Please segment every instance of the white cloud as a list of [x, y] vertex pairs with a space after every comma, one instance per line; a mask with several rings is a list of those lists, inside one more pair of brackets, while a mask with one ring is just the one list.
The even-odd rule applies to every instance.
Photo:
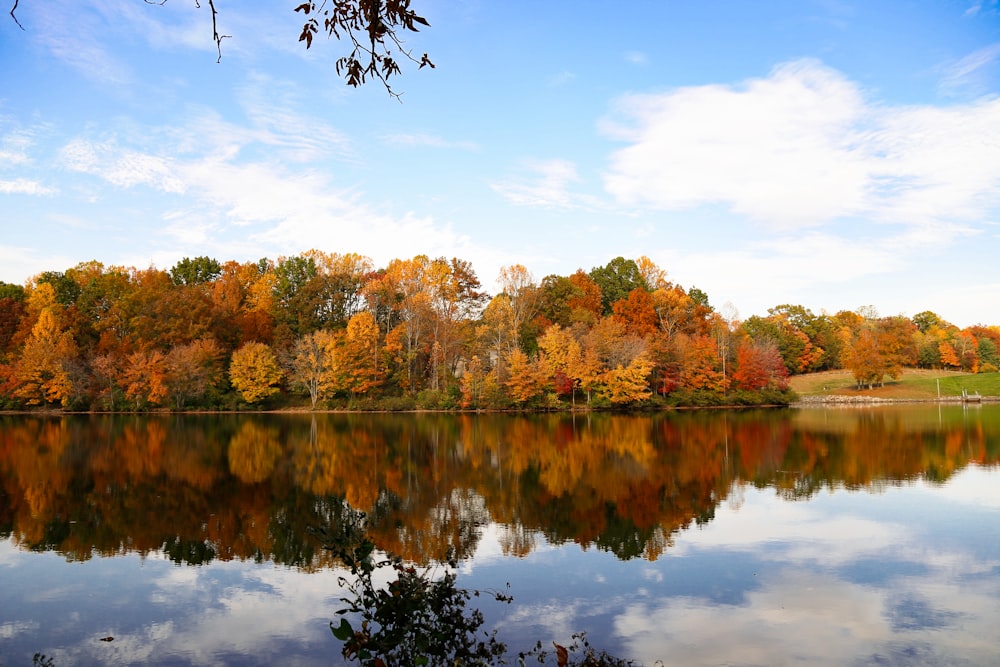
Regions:
[[[995, 618], [996, 586], [978, 587], [951, 581], [930, 591], [924, 581], [897, 580], [891, 589], [879, 589], [796, 568], [784, 568], [761, 578], [760, 589], [749, 592], [743, 605], [716, 605], [694, 598], [673, 598], [655, 604], [635, 603], [616, 619], [615, 628], [628, 642], [627, 654], [648, 665], [669, 656], [671, 663], [695, 666], [727, 664], [766, 665], [796, 663], [815, 665], [846, 665], [871, 657], [874, 662], [894, 663], [893, 654], [915, 650], [930, 664], [957, 659], [975, 664], [989, 661], [995, 649], [989, 622]], [[923, 642], [928, 629], [919, 625], [930, 621], [936, 636], [933, 644]], [[911, 619], [912, 607], [918, 609], [921, 616]], [[726, 641], [719, 641], [721, 631]]]
[[49, 252], [40, 255], [34, 249], [20, 246], [0, 244], [0, 264], [3, 268], [4, 277], [0, 277], [3, 281], [19, 284], [23, 282], [27, 277], [36, 275], [55, 266], [73, 266], [77, 261], [63, 255]]
[[1000, 202], [1000, 98], [954, 107], [888, 107], [867, 101], [861, 88], [838, 72], [815, 61], [805, 60], [781, 65], [766, 78], [747, 81], [742, 86], [697, 86], [656, 94], [624, 96], [616, 105], [616, 121], [603, 125], [610, 136], [629, 144], [613, 154], [605, 180], [607, 190], [625, 204], [660, 210], [677, 210], [719, 203], [774, 230], [813, 227], [848, 218], [921, 225], [954, 220], [978, 221]]
[[382, 139], [386, 144], [411, 148], [424, 147], [450, 149], [456, 149], [468, 151], [475, 151], [479, 149], [479, 145], [474, 142], [468, 141], [456, 141], [445, 139], [441, 137], [433, 135], [421, 133], [406, 134], [399, 133], [387, 135]]
[[25, 164], [29, 162], [28, 149], [31, 144], [30, 136], [20, 133], [11, 133], [0, 138], [0, 168], [10, 168], [16, 166]]
[[551, 159], [549, 160], [529, 160], [524, 163], [524, 170], [530, 175], [526, 178], [503, 181], [492, 184], [491, 188], [510, 202], [516, 205], [569, 210], [581, 208], [602, 208], [606, 207], [595, 197], [571, 190], [573, 186], [581, 182], [576, 165], [568, 160]]
[[[281, 135], [272, 131], [276, 123], [270, 111], [257, 114], [259, 129], [249, 130], [233, 127], [209, 113], [184, 130], [149, 130], [146, 141], [156, 150], [125, 149], [116, 137], [97, 139], [76, 138], [61, 150], [61, 163], [69, 169], [95, 176], [121, 189], [148, 187], [167, 196], [168, 207], [161, 217], [167, 224], [157, 230], [156, 236], [171, 241], [169, 251], [144, 248], [136, 266], [152, 260], [158, 265], [170, 265], [187, 252], [214, 252], [228, 258], [252, 258], [296, 253], [312, 248], [340, 248], [369, 255], [378, 263], [422, 253], [468, 258], [478, 266], [477, 257], [490, 257], [491, 251], [474, 246], [467, 236], [429, 218], [408, 213], [396, 217], [365, 203], [363, 195], [340, 183], [328, 168], [308, 168], [299, 163], [286, 167], [281, 159], [272, 159], [275, 153], [286, 157], [289, 149], [303, 159], [322, 157], [308, 123], [289, 125]], [[186, 196], [171, 208], [172, 195]]]
[[124, 188], [140, 185], [147, 185], [166, 192], [183, 193], [186, 185], [176, 176], [177, 168], [170, 159], [122, 148], [114, 140], [100, 141], [90, 141], [82, 139], [77, 139], [68, 143], [61, 151], [61, 160], [64, 166], [72, 170], [98, 176], [113, 185]]
[[[687, 284], [693, 282], [708, 293], [715, 305], [717, 299], [734, 303], [746, 314], [763, 314], [766, 308], [785, 301], [797, 302], [817, 287], [834, 284], [843, 285], [870, 277], [890, 274], [906, 269], [909, 245], [904, 236], [884, 238], [841, 237], [818, 230], [808, 230], [801, 234], [783, 234], [742, 243], [737, 247], [714, 247], [709, 243], [694, 251], [681, 251], [674, 248], [650, 249], [649, 254]], [[841, 307], [852, 308], [860, 304], [850, 303]], [[730, 245], [720, 236], [720, 246]], [[827, 303], [822, 306], [837, 308], [836, 304]]]
[[0, 194], [21, 194], [34, 195], [38, 196], [55, 194], [58, 190], [44, 185], [37, 181], [21, 178], [11, 180], [0, 180]]

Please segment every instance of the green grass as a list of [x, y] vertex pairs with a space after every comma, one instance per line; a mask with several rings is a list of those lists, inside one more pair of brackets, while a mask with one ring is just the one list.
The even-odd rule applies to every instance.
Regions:
[[842, 370], [799, 375], [791, 378], [791, 388], [801, 396], [832, 395], [861, 395], [888, 398], [933, 399], [938, 398], [938, 387], [941, 397], [956, 397], [961, 395], [963, 389], [972, 394], [978, 393], [983, 396], [1000, 396], [1000, 373], [971, 374], [951, 371], [916, 369], [906, 369], [901, 377], [895, 380], [887, 380], [883, 387], [858, 390], [850, 372]]

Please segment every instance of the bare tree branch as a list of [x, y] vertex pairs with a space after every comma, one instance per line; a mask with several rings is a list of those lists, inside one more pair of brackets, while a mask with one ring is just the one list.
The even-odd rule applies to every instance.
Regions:
[[[389, 80], [393, 75], [399, 75], [402, 71], [394, 55], [394, 51], [422, 68], [426, 66], [435, 67], [425, 52], [418, 61], [406, 47], [398, 31], [419, 32], [418, 25], [429, 26], [428, 21], [410, 8], [410, 0], [321, 0], [318, 7], [314, 0], [306, 0], [293, 10], [305, 14], [305, 22], [298, 41], [305, 41], [306, 49], [310, 48], [314, 37], [320, 31], [320, 19], [324, 33], [337, 39], [346, 38], [352, 49], [349, 55], [338, 58], [334, 64], [338, 75], [343, 77], [348, 85], [357, 87], [372, 79], [378, 79], [391, 96], [401, 100], [401, 95], [392, 89]], [[211, 12], [213, 40], [217, 48], [217, 63], [222, 61], [221, 41], [232, 36], [218, 33], [218, 13], [214, 0], [206, 0]], [[15, 15], [20, 0], [13, 0], [10, 15], [19, 28], [26, 30]], [[164, 6], [169, 0], [143, 0], [146, 4]], [[201, 9], [201, 0], [193, 0], [195, 7]]]
[[23, 26], [19, 21], [15, 14], [16, 8], [17, 10], [19, 0], [14, 0], [13, 5], [9, 13], [12, 18], [17, 25], [23, 30], [25, 30]]

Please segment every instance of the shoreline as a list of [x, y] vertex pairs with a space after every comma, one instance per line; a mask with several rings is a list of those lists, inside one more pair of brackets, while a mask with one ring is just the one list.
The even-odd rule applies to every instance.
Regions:
[[68, 411], [57, 408], [47, 408], [32, 410], [0, 410], [0, 416], [43, 416], [50, 417], [73, 416], [148, 416], [217, 415], [348, 414], [352, 415], [369, 414], [446, 414], [463, 415], [506, 414], [511, 415], [616, 413], [621, 414], [646, 414], [657, 412], [704, 410], [735, 410], [864, 406], [906, 404], [980, 405], [984, 403], [1000, 404], [1000, 396], [982, 396], [975, 400], [964, 399], [960, 396], [921, 398], [854, 396], [833, 394], [804, 396], [787, 404], [690, 406], [677, 406], [619, 410], [605, 409], [545, 410], [487, 409], [421, 409], [399, 410], [371, 410], [288, 408], [248, 410], [187, 410], [181, 411], [165, 409], [138, 412], [132, 411]]
[[922, 398], [905, 398], [901, 397], [891, 398], [864, 395], [856, 396], [834, 395], [817, 395], [801, 397], [797, 400], [792, 402], [788, 407], [802, 407], [832, 405], [853, 405], [894, 404], [921, 403], [942, 404], [969, 404], [996, 403], [1000, 402], [1000, 396], [982, 396], [975, 400], [969, 400], [959, 396], [954, 396]]

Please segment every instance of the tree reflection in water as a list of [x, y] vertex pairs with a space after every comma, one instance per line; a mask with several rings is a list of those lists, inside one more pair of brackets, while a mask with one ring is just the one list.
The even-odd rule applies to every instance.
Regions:
[[1000, 453], [1000, 412], [983, 408], [971, 415], [951, 406], [938, 415], [926, 409], [701, 412], [642, 415], [534, 416], [448, 415], [287, 415], [152, 417], [3, 417], [0, 421], [1, 530], [25, 549], [55, 551], [74, 561], [126, 553], [164, 553], [179, 563], [238, 560], [270, 561], [309, 570], [333, 566], [332, 556], [307, 539], [307, 528], [337, 517], [342, 499], [373, 517], [371, 538], [380, 549], [416, 563], [445, 562], [450, 552], [461, 562], [475, 551], [484, 524], [499, 524], [506, 554], [527, 556], [541, 537], [554, 544], [572, 542], [612, 552], [618, 557], [655, 559], [671, 547], [673, 536], [693, 523], [710, 523], [720, 502], [738, 503], [741, 485], [775, 488], [788, 499], [809, 497], [825, 488], [878, 488], [915, 479], [944, 480], [970, 463], [995, 464]]
[[[329, 551], [309, 527], [339, 527], [355, 507], [366, 513], [366, 534], [374, 553], [399, 555], [385, 559], [422, 576], [410, 583], [418, 593], [423, 582], [441, 581], [446, 564], [470, 561], [487, 531], [506, 555], [529, 559], [539, 546], [572, 543], [613, 554], [619, 559], [656, 559], [669, 552], [680, 532], [693, 525], [707, 526], [760, 489], [774, 489], [787, 500], [811, 498], [826, 489], [865, 489], [877, 492], [918, 479], [944, 482], [970, 464], [995, 465], [1000, 457], [1000, 411], [992, 406], [970, 409], [959, 407], [670, 413], [650, 415], [458, 415], [228, 415], [168, 417], [0, 417], [0, 534], [20, 549], [57, 552], [72, 561], [127, 554], [161, 556], [187, 566], [234, 561], [271, 562], [309, 572], [342, 566], [343, 556]], [[920, 607], [919, 596], [892, 607], [903, 628]], [[619, 616], [637, 628], [654, 612]], [[688, 549], [701, 530], [685, 536]], [[447, 595], [462, 595], [454, 581]], [[677, 568], [693, 561], [676, 559]]]

